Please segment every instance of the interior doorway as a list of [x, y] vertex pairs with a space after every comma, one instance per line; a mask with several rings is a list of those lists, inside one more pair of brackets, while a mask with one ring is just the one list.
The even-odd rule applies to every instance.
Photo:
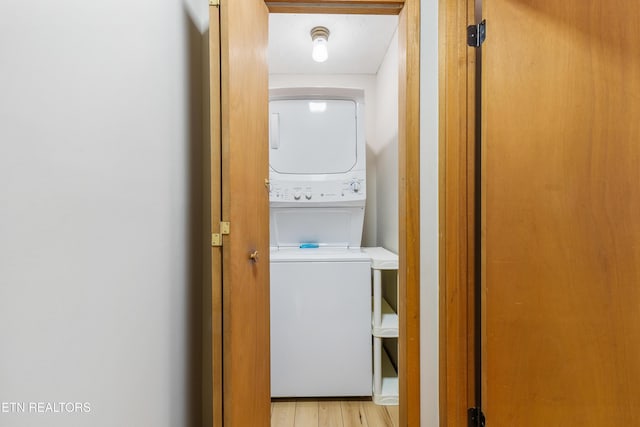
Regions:
[[[298, 291], [302, 284], [294, 285], [297, 291], [284, 294], [283, 263], [271, 261], [271, 367], [272, 397], [278, 397], [272, 403], [272, 426], [304, 426], [311, 419], [329, 420], [337, 427], [353, 418], [370, 419], [370, 424], [395, 426], [399, 424], [397, 368], [398, 364], [397, 271], [381, 273], [385, 318], [394, 323], [382, 338], [371, 334], [371, 272], [368, 267], [363, 276], [366, 305], [362, 316], [340, 312], [344, 310], [353, 311], [357, 306], [343, 298], [350, 283], [339, 284], [334, 298], [328, 298], [322, 309], [316, 308], [322, 295], [311, 298], [302, 318], [292, 307], [300, 305], [307, 295], [316, 294], [314, 290]], [[364, 209], [364, 226], [360, 226], [357, 244], [363, 247], [382, 247], [394, 254], [398, 254], [398, 33], [398, 17], [393, 15], [317, 14], [273, 14], [269, 15], [269, 85], [272, 95], [293, 90], [307, 94], [327, 87], [335, 97], [354, 90], [363, 94], [363, 127], [366, 144], [366, 177], [362, 184], [366, 191], [366, 205]], [[293, 234], [291, 222], [282, 224], [274, 219], [281, 209], [291, 210], [291, 202], [280, 202], [280, 172], [284, 166], [279, 160], [270, 170], [271, 187], [278, 181], [278, 188], [271, 191], [271, 202], [287, 206], [271, 212], [271, 256], [279, 258], [292, 250], [290, 242], [281, 242], [279, 238], [285, 231]], [[360, 335], [364, 335], [363, 349], [328, 348], [346, 340], [335, 336], [338, 326], [357, 321], [367, 333], [356, 334], [349, 342], [360, 341]], [[312, 59], [312, 31], [319, 27], [328, 30], [328, 59], [320, 63]], [[319, 167], [312, 181], [331, 182], [337, 174], [333, 167], [344, 162], [334, 158], [326, 168]], [[332, 227], [301, 207], [305, 227]], [[337, 374], [341, 368], [349, 372], [360, 370], [367, 375], [359, 382]], [[275, 148], [270, 142], [270, 154], [281, 160], [286, 143], [282, 142]], [[312, 235], [323, 243], [322, 235], [336, 237], [337, 230], [316, 231]], [[300, 159], [293, 159], [296, 170], [309, 162], [305, 151]], [[334, 262], [333, 268], [338, 276], [344, 262]], [[321, 321], [307, 322], [316, 310]], [[344, 164], [348, 169], [359, 163], [359, 158]], [[310, 232], [304, 228], [295, 233], [308, 237]], [[309, 195], [319, 196], [310, 182]], [[346, 400], [340, 396], [370, 396]], [[317, 118], [320, 112], [309, 112], [310, 118]], [[307, 255], [313, 250], [293, 250]], [[308, 265], [310, 271], [316, 271], [312, 260]], [[324, 175], [325, 169], [333, 170], [333, 175]], [[282, 120], [281, 113], [269, 112]], [[337, 207], [327, 202], [334, 209], [350, 209]], [[321, 376], [315, 372], [327, 369]], [[366, 350], [366, 357], [357, 356]], [[350, 353], [338, 357], [344, 350]], [[305, 396], [302, 401], [294, 396]], [[320, 397], [320, 401], [307, 400]], [[325, 286], [326, 292], [333, 288]], [[273, 230], [274, 226], [284, 230]]]

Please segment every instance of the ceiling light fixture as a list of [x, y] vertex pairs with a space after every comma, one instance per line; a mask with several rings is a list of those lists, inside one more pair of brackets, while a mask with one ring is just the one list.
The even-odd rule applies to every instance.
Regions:
[[328, 39], [330, 32], [326, 27], [318, 26], [313, 28], [312, 28], [310, 33], [312, 40], [313, 46], [312, 53], [312, 57], [314, 61], [319, 62], [323, 62], [327, 60], [328, 56], [328, 52], [327, 47]]

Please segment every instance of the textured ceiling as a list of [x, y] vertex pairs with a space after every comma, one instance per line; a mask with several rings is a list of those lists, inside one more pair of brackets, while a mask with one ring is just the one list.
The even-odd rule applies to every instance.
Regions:
[[[271, 74], [376, 74], [396, 29], [398, 21], [397, 16], [363, 15], [324, 15], [302, 14], [269, 14], [269, 68]], [[315, 26], [326, 26], [330, 32], [328, 43], [329, 59], [323, 63], [316, 63], [311, 58], [311, 44], [310, 30]]]

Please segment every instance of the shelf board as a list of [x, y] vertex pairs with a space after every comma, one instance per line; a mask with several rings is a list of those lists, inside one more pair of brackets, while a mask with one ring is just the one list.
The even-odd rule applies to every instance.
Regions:
[[371, 257], [371, 268], [381, 270], [397, 270], [399, 262], [398, 261], [398, 255], [382, 247], [366, 247], [361, 250]]
[[373, 393], [372, 399], [375, 404], [380, 405], [399, 405], [399, 392], [398, 375], [391, 362], [387, 353], [383, 349], [382, 354], [382, 385], [380, 394]]
[[374, 314], [372, 314], [372, 335], [378, 337], [387, 338], [398, 337], [398, 315], [393, 310], [386, 300], [383, 297], [382, 302], [382, 316], [381, 323], [378, 327], [374, 323]]

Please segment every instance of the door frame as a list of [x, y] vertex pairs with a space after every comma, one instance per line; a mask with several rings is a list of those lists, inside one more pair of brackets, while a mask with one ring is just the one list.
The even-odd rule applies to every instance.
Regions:
[[[265, 1], [270, 13], [340, 13], [363, 14], [399, 14], [398, 34], [399, 38], [399, 110], [398, 133], [399, 191], [399, 283], [398, 287], [399, 335], [398, 346], [399, 362], [400, 426], [419, 426], [420, 422], [420, 204], [420, 106], [419, 102], [420, 84], [420, 0], [279, 0], [275, 2]], [[223, 335], [226, 331], [221, 331], [222, 282], [220, 278], [220, 270], [216, 271], [218, 251], [215, 247], [212, 253], [213, 272], [212, 289], [212, 328], [213, 426], [223, 426], [222, 410], [224, 401], [222, 378], [230, 373], [224, 371], [221, 354]], [[219, 49], [210, 45], [210, 55], [219, 55]], [[212, 131], [212, 147], [219, 143]], [[216, 68], [219, 64], [210, 58], [210, 65]], [[211, 77], [212, 88], [216, 85], [214, 79], [215, 70]], [[212, 90], [212, 99], [216, 99], [216, 92]]]
[[479, 343], [476, 301], [479, 296], [476, 290], [476, 276], [478, 257], [476, 250], [477, 215], [476, 194], [477, 171], [475, 150], [476, 142], [476, 49], [467, 47], [466, 34], [467, 26], [475, 23], [475, 0], [439, 0], [439, 225], [441, 239], [439, 249], [439, 328], [440, 426], [462, 426], [468, 423], [468, 408], [476, 407], [480, 397], [476, 380], [479, 367], [475, 364]]

